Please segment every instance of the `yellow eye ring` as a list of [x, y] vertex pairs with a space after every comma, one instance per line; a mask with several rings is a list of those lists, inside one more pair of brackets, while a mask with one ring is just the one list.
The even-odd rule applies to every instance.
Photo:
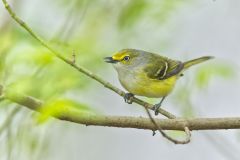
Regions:
[[130, 56], [126, 56], [122, 59], [125, 61], [129, 61], [130, 60]]

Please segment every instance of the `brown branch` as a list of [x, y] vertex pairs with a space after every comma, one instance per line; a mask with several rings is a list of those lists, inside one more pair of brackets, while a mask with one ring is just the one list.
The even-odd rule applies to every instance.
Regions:
[[[170, 113], [160, 108], [158, 112], [171, 119], [153, 119], [150, 114], [148, 110], [147, 111], [150, 118], [118, 116], [89, 115], [83, 114], [75, 110], [70, 110], [66, 111], [56, 118], [63, 120], [81, 124], [89, 125], [102, 126], [114, 127], [129, 128], [146, 129], [153, 130], [185, 130], [187, 137], [186, 142], [190, 136], [190, 130], [202, 130], [225, 129], [240, 129], [240, 117], [226, 118], [206, 118], [184, 119], [178, 118]], [[126, 93], [112, 85], [101, 78], [82, 67], [77, 65], [70, 60], [63, 57], [62, 54], [56, 51], [38, 36], [19, 18], [16, 15], [11, 9], [9, 5], [6, 0], [2, 0], [7, 10], [14, 20], [26, 30], [37, 40], [44, 46], [50, 50], [54, 55], [82, 73], [95, 80], [116, 93], [123, 97]], [[17, 103], [25, 106], [30, 109], [37, 111], [41, 109], [43, 102], [32, 97], [27, 96], [19, 94], [18, 95], [14, 94], [14, 96], [7, 94], [5, 97]], [[152, 109], [153, 105], [134, 97], [132, 100], [136, 103], [145, 107], [145, 108]], [[163, 135], [165, 134], [160, 131]]]
[[[123, 97], [125, 96], [125, 92], [119, 89], [95, 74], [80, 66], [79, 66], [71, 60], [67, 59], [68, 58], [63, 57], [61, 53], [57, 51], [49, 45], [41, 38], [33, 32], [31, 28], [22, 20], [15, 14], [6, 0], [2, 0], [3, 3], [8, 12], [13, 19], [22, 27], [35, 39], [45, 47], [51, 51], [54, 55], [66, 63], [70, 65], [77, 70], [82, 73], [96, 81], [103, 85], [105, 87], [113, 91], [119, 95]], [[135, 97], [133, 97], [132, 100], [133, 102], [152, 110], [153, 110], [153, 105], [143, 101]], [[160, 113], [166, 117], [171, 118], [176, 118], [176, 116], [161, 108], [158, 109], [159, 113]]]
[[[105, 81], [101, 78], [82, 67], [75, 64], [75, 53], [73, 56], [73, 61], [69, 60], [62, 56], [62, 54], [57, 51], [49, 45], [37, 35], [36, 35], [28, 25], [15, 14], [6, 0], [2, 0], [5, 7], [13, 19], [21, 26], [27, 31], [29, 32], [32, 37], [33, 37], [38, 41], [44, 46], [48, 49], [57, 57], [66, 63], [70, 65], [77, 70], [82, 73], [97, 81], [106, 87], [123, 97], [125, 96], [125, 92], [124, 92], [121, 90], [110, 84], [109, 82]], [[190, 140], [190, 133], [189, 129], [185, 126], [184, 127], [186, 135], [187, 135], [186, 140], [182, 141], [174, 140], [174, 139], [170, 137], [161, 130], [161, 128], [155, 121], [152, 117], [150, 113], [146, 108], [154, 110], [153, 109], [153, 105], [143, 101], [137, 98], [133, 97], [132, 100], [134, 102], [140, 105], [144, 106], [149, 117], [151, 121], [159, 132], [166, 138], [175, 143], [180, 144], [185, 144], [189, 142]], [[167, 117], [171, 119], [177, 117], [166, 111], [161, 108], [159, 108], [158, 112]]]
[[[57, 57], [66, 63], [70, 65], [74, 68], [78, 70], [80, 72], [97, 81], [106, 87], [123, 97], [125, 96], [125, 92], [119, 89], [108, 82], [106, 81], [82, 67], [77, 65], [75, 62], [75, 55], [74, 57], [74, 61], [69, 60], [62, 56], [62, 54], [57, 51], [49, 45], [42, 39], [36, 34], [35, 34], [29, 26], [15, 14], [6, 0], [2, 0], [4, 5], [8, 12], [15, 21], [27, 31], [28, 31], [30, 35], [36, 39], [40, 43], [48, 49]], [[169, 137], [164, 133], [161, 130], [159, 126], [160, 125], [156, 125], [153, 119], [150, 117], [153, 124], [155, 124], [155, 125], [157, 129], [162, 135], [170, 140], [175, 143], [181, 144], [185, 144], [189, 142], [190, 138], [189, 130], [186, 126], [185, 128], [184, 126], [186, 135], [187, 135], [186, 140], [182, 141], [178, 141], [173, 139]], [[144, 106], [145, 110], [146, 108], [154, 110], [153, 109], [153, 105], [143, 101], [137, 98], [133, 97], [132, 100], [134, 102], [140, 105]], [[176, 118], [176, 116], [175, 116], [170, 113], [166, 111], [159, 107], [158, 112], [165, 116], [169, 118]]]
[[[143, 129], [150, 130], [156, 130], [158, 129], [152, 122], [149, 118], [138, 117], [124, 116], [114, 116], [82, 114], [82, 113], [75, 110], [70, 110], [63, 112], [61, 116], [55, 117], [61, 120], [87, 125], [114, 127], [127, 128]], [[205, 130], [228, 129], [240, 129], [240, 117], [229, 117], [227, 118], [199, 118], [185, 119], [181, 118], [171, 119], [153, 119], [159, 127], [160, 125], [162, 130], [176, 130], [183, 131], [185, 126], [192, 130]], [[43, 105], [43, 102], [35, 98], [28, 96], [20, 94], [9, 94], [5, 93], [5, 98], [10, 100], [16, 103], [35, 111], [39, 111]]]
[[[182, 140], [178, 140], [174, 138], [173, 138], [164, 132], [161, 126], [161, 124], [160, 126], [152, 116], [148, 109], [146, 107], [145, 110], [152, 123], [162, 136], [169, 140], [170, 141], [176, 144], [185, 144], [189, 143], [191, 138], [191, 134], [189, 129], [185, 124], [184, 130], [186, 134], [186, 139]], [[153, 136], [155, 135], [155, 131], [153, 131]]]

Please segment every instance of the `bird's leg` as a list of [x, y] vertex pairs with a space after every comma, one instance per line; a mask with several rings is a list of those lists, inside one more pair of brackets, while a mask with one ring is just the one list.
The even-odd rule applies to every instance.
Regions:
[[153, 107], [154, 112], [155, 110], [155, 115], [158, 115], [159, 112], [158, 111], [159, 108], [161, 107], [162, 103], [166, 97], [163, 97], [160, 102], [161, 103], [155, 104]]
[[124, 101], [129, 104], [132, 104], [132, 98], [135, 96], [131, 93], [126, 93], [124, 96]]
[[153, 130], [152, 136], [155, 136], [156, 132], [157, 131]]

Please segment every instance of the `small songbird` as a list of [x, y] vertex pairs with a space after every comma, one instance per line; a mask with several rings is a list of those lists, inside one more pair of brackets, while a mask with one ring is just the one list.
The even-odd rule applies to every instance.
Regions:
[[126, 94], [124, 98], [127, 103], [131, 103], [131, 98], [135, 95], [143, 96], [151, 98], [162, 98], [160, 103], [154, 105], [155, 115], [158, 115], [158, 110], [166, 96], [168, 96], [174, 88], [176, 82], [180, 76], [182, 76], [184, 71], [190, 67], [196, 64], [203, 62], [212, 58], [214, 58], [210, 56], [206, 56], [184, 62], [179, 61], [170, 59], [166, 57], [153, 53], [135, 49], [123, 49], [118, 52], [111, 57], [105, 57], [105, 62], [112, 63], [118, 74], [118, 77], [121, 84], [129, 93]]

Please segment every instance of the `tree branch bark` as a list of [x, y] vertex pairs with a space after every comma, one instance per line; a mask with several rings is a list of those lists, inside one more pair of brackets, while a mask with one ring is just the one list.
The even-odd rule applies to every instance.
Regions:
[[[82, 114], [82, 113], [75, 110], [70, 109], [64, 112], [59, 116], [56, 116], [58, 119], [86, 125], [105, 126], [111, 127], [132, 128], [142, 129], [159, 130], [162, 134], [161, 130], [176, 130], [185, 131], [187, 136], [186, 140], [182, 141], [179, 141], [172, 139], [171, 142], [183, 144], [190, 142], [190, 134], [189, 130], [196, 130], [219, 129], [240, 129], [240, 118], [236, 117], [230, 118], [203, 118], [187, 119], [177, 118], [172, 114], [161, 108], [159, 108], [159, 113], [170, 119], [153, 119], [147, 109], [147, 112], [150, 118], [137, 117], [115, 116], [91, 115]], [[84, 74], [94, 80], [100, 83], [107, 88], [113, 91], [124, 98], [125, 92], [119, 89], [103, 79], [84, 68], [76, 64], [72, 61], [62, 56], [62, 54], [57, 51], [49, 45], [36, 34], [32, 30], [31, 28], [14, 13], [9, 5], [6, 0], [2, 0], [5, 7], [13, 19], [27, 31], [31, 34], [31, 36], [41, 43], [44, 46], [51, 51], [54, 55], [80, 72]], [[39, 100], [32, 97], [19, 94], [10, 95], [6, 94], [5, 97], [10, 100], [14, 102], [22, 105], [30, 109], [37, 111], [42, 110], [43, 102]], [[134, 97], [132, 100], [134, 102], [149, 109], [153, 109], [153, 105]], [[0, 92], [1, 94], [1, 87]]]
[[[153, 124], [149, 118], [140, 117], [122, 116], [114, 116], [82, 114], [82, 113], [75, 110], [70, 109], [62, 113], [62, 115], [54, 118], [66, 121], [87, 125], [114, 127], [127, 128], [143, 129], [150, 130], [157, 130], [156, 126]], [[171, 119], [154, 119], [157, 125], [161, 126], [161, 129], [166, 130], [176, 130], [183, 131], [185, 126], [192, 130], [205, 130], [228, 129], [240, 129], [240, 117], [227, 117], [225, 118], [197, 118], [185, 119], [181, 118]], [[26, 107], [32, 110], [36, 111], [40, 111], [44, 103], [41, 101], [35, 98], [21, 94], [5, 94], [5, 98], [11, 100], [11, 101]]]
[[[50, 51], [58, 58], [64, 62], [70, 65], [75, 69], [101, 84], [105, 87], [111, 90], [116, 93], [122, 97], [124, 97], [126, 93], [118, 88], [114, 86], [110, 83], [106, 81], [97, 75], [86, 69], [81, 66], [78, 65], [71, 60], [68, 59], [62, 56], [63, 54], [57, 51], [52, 47], [45, 42], [45, 41], [32, 31], [32, 29], [22, 20], [15, 14], [6, 0], [2, 0], [3, 3], [6, 9], [12, 18], [22, 27], [35, 39]], [[133, 97], [132, 100], [135, 103], [145, 107], [146, 108], [153, 110], [153, 105], [146, 102], [142, 100], [135, 97]], [[166, 117], [171, 119], [176, 118], [176, 116], [165, 110], [162, 107], [157, 111]]]
[[[83, 67], [81, 66], [76, 65], [75, 61], [68, 60], [67, 58], [63, 57], [61, 53], [56, 50], [49, 45], [45, 41], [32, 31], [32, 30], [22, 19], [17, 16], [10, 6], [6, 0], [2, 0], [3, 3], [6, 9], [12, 18], [22, 27], [34, 38], [40, 43], [48, 49], [58, 58], [66, 63], [70, 65], [77, 70], [82, 73], [105, 86], [107, 88], [113, 91], [119, 95], [123, 97], [127, 94], [123, 91], [119, 89], [95, 74], [94, 74]], [[150, 119], [157, 129], [163, 136], [172, 142], [176, 144], [186, 144], [190, 142], [191, 134], [190, 135], [190, 131], [185, 125], [184, 130], [186, 134], [186, 139], [181, 141], [175, 139], [169, 136], [161, 130], [161, 128], [155, 121], [151, 116], [151, 115], [147, 109], [149, 109], [154, 110], [153, 105], [143, 101], [135, 97], [131, 98], [132, 102], [136, 103], [144, 107], [146, 110], [148, 114]], [[158, 112], [167, 117], [171, 119], [176, 118], [174, 115], [159, 107]]]

